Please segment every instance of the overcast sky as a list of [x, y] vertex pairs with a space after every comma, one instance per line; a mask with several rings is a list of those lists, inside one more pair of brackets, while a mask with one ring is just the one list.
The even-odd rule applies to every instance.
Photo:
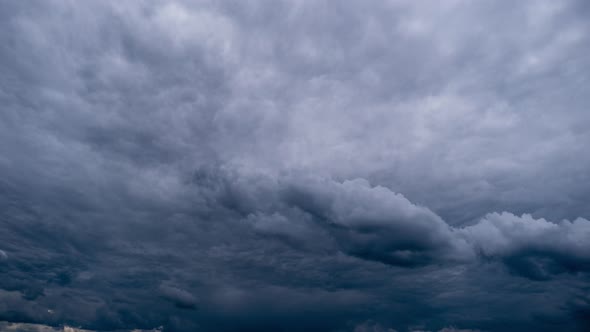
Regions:
[[462, 0], [434, 1], [63, 1], [0, 1], [0, 322], [39, 324], [11, 326], [74, 326], [91, 330], [162, 329], [166, 331], [321, 331], [348, 332], [590, 331], [590, 3], [584, 0], [544, 1]]

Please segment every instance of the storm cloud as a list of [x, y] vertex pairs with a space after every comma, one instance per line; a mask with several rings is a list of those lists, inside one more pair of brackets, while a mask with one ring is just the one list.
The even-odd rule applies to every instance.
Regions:
[[420, 1], [34, 1], [0, 2], [0, 329], [49, 331], [67, 328], [88, 330], [257, 331], [587, 331], [590, 325], [590, 156], [589, 7], [584, 1]]

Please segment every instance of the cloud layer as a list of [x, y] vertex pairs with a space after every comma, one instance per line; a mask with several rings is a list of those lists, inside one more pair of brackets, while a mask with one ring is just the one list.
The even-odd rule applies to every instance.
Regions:
[[587, 330], [589, 309], [590, 235], [588, 126], [589, 6], [582, 1], [550, 2], [529, 0], [508, 6], [498, 1], [377, 1], [244, 1], [67, 2], [49, 1], [0, 3], [0, 322], [41, 324], [39, 328], [74, 326], [89, 330], [162, 329], [166, 331], [524, 331]]

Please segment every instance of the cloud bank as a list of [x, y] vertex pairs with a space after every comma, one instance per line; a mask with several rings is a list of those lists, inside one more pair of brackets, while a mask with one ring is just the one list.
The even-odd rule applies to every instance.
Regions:
[[588, 126], [589, 6], [583, 1], [550, 2], [529, 0], [508, 6], [498, 1], [429, 1], [239, 1], [71, 2], [49, 1], [0, 3], [0, 319], [2, 328], [53, 330], [69, 326], [89, 330], [249, 331], [585, 331], [589, 329], [590, 234]]

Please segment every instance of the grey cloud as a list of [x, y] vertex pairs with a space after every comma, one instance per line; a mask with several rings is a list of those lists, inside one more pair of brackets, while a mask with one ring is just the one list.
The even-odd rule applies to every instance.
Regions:
[[[438, 260], [449, 260], [464, 261], [471, 257], [471, 249], [465, 241], [455, 235], [455, 231], [438, 216], [427, 208], [415, 205], [404, 197], [384, 187], [372, 186], [365, 180], [359, 179], [341, 182], [327, 179], [297, 175], [289, 175], [274, 179], [258, 175], [250, 178], [246, 175], [215, 173], [224, 177], [205, 193], [214, 197], [214, 201], [222, 202], [224, 206], [246, 215], [245, 221], [260, 233], [277, 236], [287, 240], [313, 243], [324, 237], [324, 242], [335, 241], [340, 249], [352, 255], [393, 265], [408, 266], [418, 266], [431, 263]], [[208, 183], [211, 176], [200, 175], [201, 182]]]
[[160, 288], [161, 293], [164, 298], [173, 302], [176, 306], [180, 308], [191, 309], [195, 309], [197, 301], [193, 295], [182, 289], [167, 285], [161, 285]]
[[436, 331], [452, 326], [493, 331], [588, 330], [589, 210], [588, 95], [588, 6], [582, 1], [548, 2], [529, 0], [509, 5], [494, 1], [369, 1], [260, 1], [61, 2], [57, 1], [1, 2], [0, 12], [0, 319], [57, 326], [64, 324], [97, 330], [162, 328], [167, 331], [308, 330], [345, 331], [356, 328]]
[[[215, 197], [221, 202], [231, 202], [227, 206], [248, 216], [244, 219], [259, 233], [277, 237], [296, 245], [316, 242], [323, 237], [326, 244], [332, 239], [342, 251], [361, 258], [383, 262], [387, 264], [411, 267], [448, 261], [459, 263], [466, 263], [474, 260], [477, 254], [486, 259], [499, 260], [516, 273], [532, 279], [544, 280], [562, 272], [588, 271], [587, 242], [589, 221], [583, 218], [555, 223], [525, 214], [520, 217], [510, 213], [490, 213], [471, 226], [461, 227], [450, 226], [439, 216], [427, 208], [413, 204], [403, 196], [384, 187], [372, 186], [365, 180], [359, 179], [340, 182], [329, 179], [291, 175], [275, 179], [258, 175], [249, 179], [244, 175], [213, 172], [225, 180], [216, 180], [223, 184], [223, 190], [216, 189]], [[257, 197], [274, 197], [279, 199], [259, 201]], [[234, 202], [248, 202], [242, 207], [236, 206]]]
[[590, 235], [590, 220], [579, 218], [573, 221], [564, 220], [559, 223], [553, 223], [543, 219], [536, 219], [526, 214], [519, 217], [507, 212], [499, 214], [495, 213], [489, 214], [476, 224], [465, 228], [460, 231], [473, 245], [479, 253], [485, 257], [501, 259], [514, 271], [534, 279], [545, 279], [556, 273], [568, 272], [590, 271], [590, 248], [587, 240]]
[[284, 194], [287, 202], [295, 205], [325, 223], [345, 251], [357, 256], [396, 265], [409, 266], [427, 264], [438, 257], [446, 257], [459, 259], [469, 255], [469, 248], [459, 240], [454, 240], [452, 229], [438, 216], [429, 209], [412, 204], [406, 198], [383, 187], [372, 187], [366, 180], [358, 179], [340, 183], [328, 180], [304, 181], [306, 180], [291, 180]]
[[[525, 214], [520, 217], [510, 213], [490, 213], [472, 225], [464, 227], [454, 227], [449, 225], [439, 216], [427, 208], [413, 204], [403, 196], [384, 187], [372, 186], [365, 180], [359, 179], [340, 182], [329, 179], [290, 175], [283, 178], [262, 180], [260, 176], [247, 180], [232, 181], [230, 176], [225, 180], [227, 192], [231, 192], [236, 201], [247, 202], [250, 209], [264, 212], [249, 213], [246, 220], [259, 232], [288, 240], [316, 242], [321, 233], [331, 236], [341, 250], [355, 256], [388, 264], [411, 267], [448, 261], [464, 263], [474, 260], [476, 255], [486, 259], [499, 260], [508, 266], [512, 271], [529, 278], [541, 280], [549, 278], [558, 273], [587, 271], [589, 262], [587, 241], [590, 223], [587, 219], [579, 218], [573, 221], [563, 220], [557, 224]], [[279, 202], [266, 201], [260, 205], [254, 197], [280, 197]]]

